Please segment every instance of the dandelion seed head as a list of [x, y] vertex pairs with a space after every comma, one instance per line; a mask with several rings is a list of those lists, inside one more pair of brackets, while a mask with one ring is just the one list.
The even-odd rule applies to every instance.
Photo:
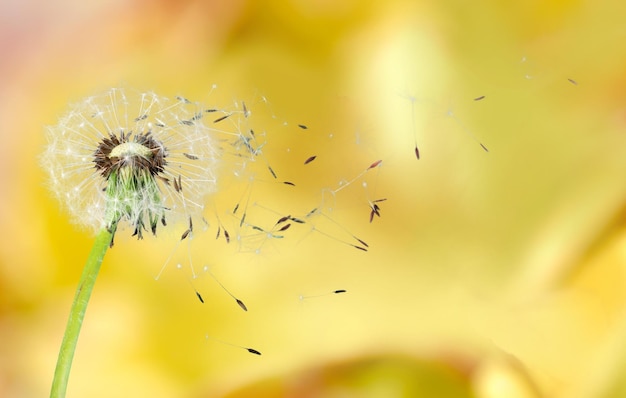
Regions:
[[74, 104], [55, 126], [48, 127], [46, 133], [48, 143], [40, 162], [48, 174], [50, 189], [70, 214], [75, 223], [97, 231], [104, 227], [110, 228], [112, 223], [127, 222], [140, 237], [143, 230], [156, 231], [157, 224], [174, 223], [201, 215], [204, 205], [204, 197], [216, 190], [216, 167], [219, 154], [213, 139], [213, 132], [197, 115], [203, 113], [200, 105], [184, 99], [172, 99], [159, 96], [151, 92], [138, 92], [117, 87]]

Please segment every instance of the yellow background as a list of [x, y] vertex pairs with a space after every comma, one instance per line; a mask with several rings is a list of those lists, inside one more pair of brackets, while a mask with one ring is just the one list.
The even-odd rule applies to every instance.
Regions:
[[[197, 270], [207, 263], [222, 283], [248, 304], [249, 312], [243, 313], [205, 273], [192, 282], [206, 300], [204, 306], [196, 300], [187, 269], [177, 271], [173, 263], [186, 261], [186, 246], [182, 244], [159, 282], [153, 278], [177, 244], [177, 232], [135, 242], [122, 230], [105, 260], [86, 317], [69, 384], [68, 397], [134, 397], [325, 396], [618, 397], [626, 392], [625, 244], [624, 215], [626, 148], [626, 7], [622, 1], [295, 1], [2, 2], [0, 30], [0, 182], [0, 396], [35, 397], [47, 395], [71, 299], [93, 236], [71, 224], [46, 189], [37, 158], [44, 148], [43, 127], [54, 123], [72, 101], [120, 85], [227, 106], [244, 99], [267, 133], [266, 157], [279, 176], [299, 182], [294, 195], [262, 173], [254, 175], [252, 214], [269, 217], [259, 203], [274, 210], [317, 207], [322, 190], [354, 177], [379, 158], [384, 163], [336, 195], [331, 217], [371, 246], [367, 254], [305, 228], [282, 239], [265, 241], [259, 254], [243, 253], [245, 247], [214, 240], [215, 227], [195, 237], [189, 249]], [[212, 199], [224, 219], [247, 185], [245, 179], [224, 188]], [[369, 223], [368, 200], [380, 199], [381, 217]], [[261, 350], [261, 358], [213, 339]], [[320, 230], [344, 231], [320, 216]], [[298, 299], [346, 288], [346, 294]], [[414, 139], [420, 146], [421, 160], [413, 156]], [[319, 157], [304, 168], [303, 161], [314, 154]]]

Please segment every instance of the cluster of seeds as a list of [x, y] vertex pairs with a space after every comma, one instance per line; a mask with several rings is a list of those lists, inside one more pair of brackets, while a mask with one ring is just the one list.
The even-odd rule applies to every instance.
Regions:
[[141, 238], [144, 230], [156, 234], [158, 225], [184, 220], [191, 224], [191, 219], [202, 214], [204, 206], [204, 197], [216, 190], [216, 167], [219, 154], [212, 129], [203, 123], [202, 115], [206, 112], [201, 105], [182, 98], [169, 99], [150, 92], [138, 92], [116, 88], [90, 98], [72, 106], [68, 113], [60, 119], [58, 124], [47, 129], [48, 144], [41, 161], [49, 176], [51, 190], [64, 205], [76, 223], [97, 230], [104, 228], [114, 231], [120, 222], [128, 223], [134, 229], [134, 234]]

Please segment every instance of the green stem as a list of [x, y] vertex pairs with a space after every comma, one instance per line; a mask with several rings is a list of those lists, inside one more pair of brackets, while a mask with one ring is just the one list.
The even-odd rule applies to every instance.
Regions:
[[115, 224], [110, 231], [106, 228], [103, 228], [96, 237], [93, 247], [85, 264], [81, 278], [74, 299], [58, 357], [50, 397], [53, 398], [61, 398], [65, 397], [70, 372], [73, 358], [86, 309], [102, 262], [105, 254], [111, 243], [115, 232]]

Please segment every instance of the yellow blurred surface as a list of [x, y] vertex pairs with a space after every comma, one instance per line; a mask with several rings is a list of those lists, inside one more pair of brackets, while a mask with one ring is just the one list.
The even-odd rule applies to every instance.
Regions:
[[[626, 391], [625, 251], [626, 147], [626, 3], [617, 0], [500, 2], [496, 1], [190, 1], [10, 2], [0, 3], [0, 135], [0, 224], [0, 397], [38, 397], [47, 395], [74, 290], [93, 237], [71, 224], [47, 191], [37, 158], [45, 146], [43, 130], [80, 98], [120, 85], [227, 107], [244, 100], [252, 111], [254, 127], [267, 141], [263, 154], [280, 179], [296, 183], [296, 188], [274, 183], [261, 162], [257, 174], [238, 179], [228, 175], [233, 161], [222, 164], [222, 189], [207, 201], [208, 231], [175, 250], [179, 230], [137, 241], [121, 230], [105, 259], [85, 320], [70, 379], [68, 397], [369, 396], [618, 397]], [[252, 179], [249, 218], [266, 225], [286, 213], [303, 216], [317, 206], [332, 218], [319, 215], [285, 233], [285, 239], [246, 235], [242, 242], [215, 240], [217, 213], [235, 235], [238, 224], [231, 207], [245, 195]], [[242, 312], [208, 274], [198, 271], [205, 265], [250, 307]], [[334, 195], [328, 194], [380, 159], [382, 163]], [[365, 253], [337, 240], [351, 241], [350, 233], [370, 244]], [[370, 223], [369, 201], [379, 200], [380, 214]], [[153, 278], [174, 250], [169, 266], [157, 282]], [[220, 341], [260, 350], [260, 357]], [[191, 284], [190, 257], [199, 275]], [[203, 293], [204, 305], [195, 298], [194, 288]], [[343, 288], [345, 294], [325, 294]], [[417, 141], [420, 160], [413, 153]]]

